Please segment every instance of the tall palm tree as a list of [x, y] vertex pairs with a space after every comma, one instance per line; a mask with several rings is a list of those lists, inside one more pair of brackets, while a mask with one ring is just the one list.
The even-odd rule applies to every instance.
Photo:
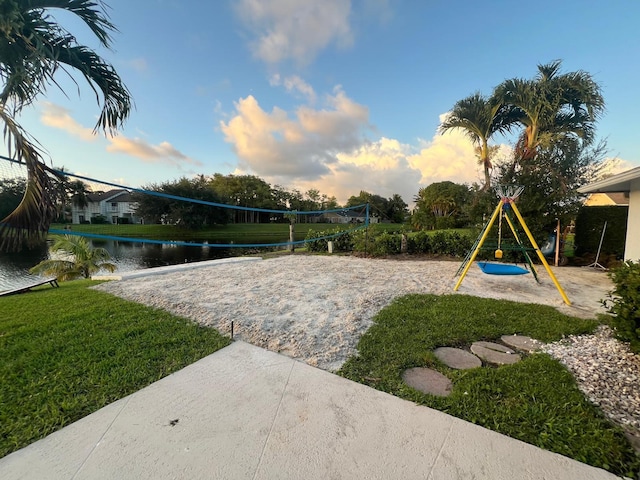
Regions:
[[63, 258], [45, 260], [30, 269], [30, 273], [51, 275], [55, 275], [58, 280], [63, 281], [72, 280], [78, 278], [89, 278], [95, 273], [103, 269], [111, 272], [115, 271], [116, 267], [113, 263], [109, 262], [111, 257], [108, 251], [103, 248], [93, 248], [85, 237], [66, 235], [56, 235], [52, 237], [54, 242], [51, 248], [52, 251], [63, 256]]
[[61, 9], [74, 15], [88, 26], [103, 47], [110, 48], [112, 32], [116, 30], [108, 18], [102, 0], [13, 0], [0, 3], [0, 119], [5, 125], [4, 134], [10, 156], [27, 166], [28, 183], [22, 202], [12, 213], [0, 222], [0, 249], [17, 249], [26, 241], [42, 238], [55, 215], [55, 186], [52, 179], [59, 176], [54, 170], [46, 166], [39, 151], [37, 141], [29, 137], [16, 120], [17, 115], [52, 85], [61, 88], [54, 76], [60, 70], [70, 75], [75, 71], [82, 75], [93, 91], [102, 109], [94, 130], [114, 134], [128, 116], [131, 108], [130, 93], [114, 69], [92, 50], [77, 43], [76, 38], [50, 15], [50, 10]]
[[495, 133], [505, 130], [507, 124], [503, 115], [504, 105], [492, 97], [488, 98], [477, 92], [472, 95], [457, 102], [447, 118], [438, 128], [441, 133], [454, 129], [461, 129], [473, 143], [477, 150], [479, 162], [484, 168], [484, 181], [483, 190], [490, 189], [491, 178], [490, 174], [493, 167], [491, 160], [491, 152], [488, 142]]
[[562, 138], [571, 138], [578, 139], [586, 145], [593, 141], [595, 122], [604, 109], [604, 100], [599, 86], [588, 73], [581, 71], [560, 74], [561, 61], [557, 60], [544, 65], [538, 65], [538, 73], [534, 79], [530, 80], [516, 78], [506, 80], [495, 89], [494, 96], [508, 107], [510, 127], [518, 125], [524, 127], [516, 146], [516, 161], [525, 162], [534, 159], [539, 149], [548, 147]]

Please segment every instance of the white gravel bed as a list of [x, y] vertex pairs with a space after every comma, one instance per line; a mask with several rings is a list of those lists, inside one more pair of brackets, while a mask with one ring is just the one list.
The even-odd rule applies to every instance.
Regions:
[[[203, 325], [214, 327], [229, 336], [232, 320], [236, 337], [255, 345], [285, 354], [326, 370], [335, 371], [356, 351], [357, 342], [370, 325], [375, 314], [397, 297], [410, 293], [453, 294], [459, 262], [424, 260], [378, 260], [344, 256], [317, 256], [291, 255], [266, 260], [217, 264], [192, 270], [174, 271], [104, 283], [95, 288], [135, 301], [190, 318]], [[545, 351], [562, 361], [575, 375], [582, 390], [614, 420], [638, 428], [640, 407], [638, 357], [626, 351], [624, 345], [611, 338], [605, 329], [592, 336], [572, 337], [562, 342], [546, 346]], [[588, 268], [568, 267], [552, 268], [572, 304], [567, 307], [545, 269], [539, 268], [540, 285], [530, 275], [512, 276], [484, 275], [477, 266], [472, 266], [457, 293], [549, 305], [568, 315], [590, 318], [605, 312], [600, 302], [613, 287], [606, 273]]]
[[549, 354], [564, 364], [576, 379], [580, 389], [592, 403], [599, 406], [606, 415], [616, 423], [628, 426], [636, 435], [640, 435], [640, 356], [630, 352], [628, 346], [612, 337], [612, 330], [606, 326], [600, 326], [593, 335], [570, 336], [564, 340], [543, 346], [541, 350]]

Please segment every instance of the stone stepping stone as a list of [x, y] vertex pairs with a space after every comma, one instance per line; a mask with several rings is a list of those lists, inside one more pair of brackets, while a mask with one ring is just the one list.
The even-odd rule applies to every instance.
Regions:
[[520, 360], [520, 355], [516, 353], [511, 349], [503, 345], [490, 342], [478, 341], [480, 342], [474, 342], [471, 346], [471, 351], [483, 360], [489, 363], [496, 365], [514, 364]]
[[544, 344], [537, 340], [527, 336], [517, 335], [505, 335], [501, 337], [501, 341], [510, 347], [528, 352], [532, 352], [540, 349]]
[[449, 347], [439, 347], [434, 352], [435, 356], [448, 367], [456, 369], [469, 369], [481, 367], [483, 362], [475, 355], [462, 349]]
[[420, 367], [404, 370], [402, 377], [403, 381], [409, 386], [421, 392], [433, 395], [445, 397], [450, 395], [452, 388], [452, 383], [447, 377], [436, 371], [431, 369]]

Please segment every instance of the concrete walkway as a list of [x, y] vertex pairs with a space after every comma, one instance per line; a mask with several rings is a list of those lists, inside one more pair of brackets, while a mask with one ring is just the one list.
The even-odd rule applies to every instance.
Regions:
[[606, 472], [510, 438], [445, 414], [372, 389], [275, 353], [241, 342], [235, 343], [19, 451], [0, 459], [1, 479], [404, 479], [548, 479], [581, 480], [618, 478]]

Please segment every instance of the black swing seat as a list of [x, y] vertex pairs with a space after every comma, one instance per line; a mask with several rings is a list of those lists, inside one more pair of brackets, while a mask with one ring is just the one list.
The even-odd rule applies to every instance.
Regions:
[[519, 275], [528, 274], [529, 270], [523, 268], [516, 265], [508, 264], [485, 262], [477, 262], [479, 267], [485, 274], [496, 275]]

